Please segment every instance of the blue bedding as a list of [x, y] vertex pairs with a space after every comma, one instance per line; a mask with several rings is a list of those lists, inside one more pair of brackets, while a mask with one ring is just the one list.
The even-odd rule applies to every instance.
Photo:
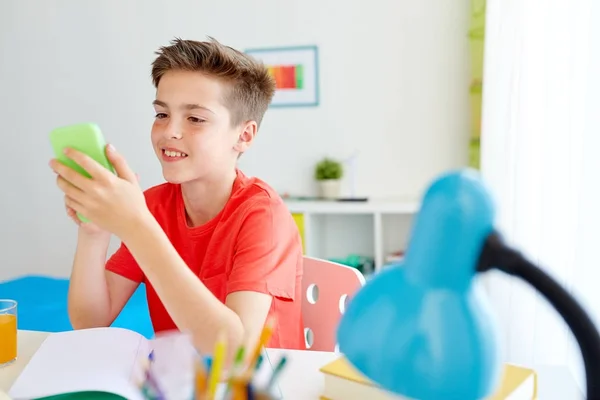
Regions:
[[[69, 280], [65, 279], [33, 275], [20, 277], [9, 281], [0, 282], [0, 299], [12, 299], [18, 301], [18, 328], [24, 330], [33, 330], [51, 332], [56, 332], [72, 330], [67, 311], [67, 297]], [[112, 326], [126, 328], [137, 332], [148, 338], [153, 338], [154, 332], [150, 320], [146, 299], [145, 285], [141, 284], [115, 321]]]

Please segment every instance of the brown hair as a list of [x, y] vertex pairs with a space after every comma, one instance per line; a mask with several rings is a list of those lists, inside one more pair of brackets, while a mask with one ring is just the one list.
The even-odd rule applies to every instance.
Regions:
[[158, 56], [152, 64], [152, 78], [154, 86], [157, 87], [163, 75], [170, 70], [178, 70], [199, 72], [221, 80], [230, 85], [223, 100], [225, 106], [229, 109], [231, 116], [231, 125], [236, 126], [244, 121], [253, 120], [260, 126], [263, 117], [271, 101], [275, 91], [275, 82], [265, 66], [250, 56], [228, 46], [223, 45], [210, 36], [208, 41], [201, 41], [183, 40], [179, 38], [174, 39], [169, 46], [160, 47], [156, 52]]

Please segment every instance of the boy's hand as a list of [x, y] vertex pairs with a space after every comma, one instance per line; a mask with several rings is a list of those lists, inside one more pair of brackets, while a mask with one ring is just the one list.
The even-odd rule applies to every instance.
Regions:
[[139, 186], [136, 174], [130, 169], [125, 160], [112, 146], [108, 145], [106, 150], [107, 157], [114, 167], [117, 174], [116, 176], [88, 156], [73, 149], [66, 149], [65, 154], [90, 174], [91, 178], [82, 175], [54, 159], [50, 163], [51, 168], [57, 173], [57, 185], [64, 192], [66, 208], [82, 214], [90, 221], [101, 229], [111, 232], [121, 238], [136, 229], [139, 222], [147, 217], [149, 213], [142, 190]]
[[92, 222], [87, 222], [85, 223], [78, 219], [77, 213], [74, 209], [68, 206], [68, 198], [65, 194], [65, 206], [66, 212], [69, 218], [79, 226], [80, 231], [94, 236], [109, 233], [100, 228]]

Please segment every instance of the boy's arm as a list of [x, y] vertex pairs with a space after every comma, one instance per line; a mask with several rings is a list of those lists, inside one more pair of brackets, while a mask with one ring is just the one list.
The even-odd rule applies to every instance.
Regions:
[[226, 306], [238, 315], [244, 328], [243, 345], [253, 347], [259, 338], [265, 323], [273, 300], [271, 294], [247, 290], [229, 293], [226, 298]]
[[228, 278], [226, 304], [240, 316], [245, 328], [245, 344], [253, 345], [258, 340], [271, 307], [274, 298], [285, 301], [300, 301], [295, 298], [296, 280], [302, 260], [302, 243], [297, 227], [288, 209], [281, 199], [264, 197], [258, 199], [247, 213], [241, 228], [237, 235], [233, 268]]
[[74, 329], [80, 329], [110, 326], [140, 283], [123, 277], [105, 269], [106, 257], [111, 235], [103, 232], [92, 234], [79, 230], [77, 246], [70, 281], [68, 293], [68, 312], [71, 323]]
[[[226, 305], [217, 299], [187, 266], [154, 218], [147, 216], [123, 240], [157, 293], [169, 314], [180, 330], [190, 332], [199, 351], [210, 353], [219, 334], [224, 331], [228, 334], [229, 344], [228, 348], [233, 352], [244, 341], [254, 341], [261, 331], [272, 302], [272, 296], [293, 297], [295, 280], [295, 266], [286, 261], [283, 265], [279, 265], [283, 258], [272, 247], [279, 239], [273, 229], [277, 226], [270, 205], [270, 199], [264, 199], [263, 207], [257, 207], [256, 212], [246, 220], [246, 227], [240, 234], [233, 270], [228, 281]], [[280, 283], [284, 276], [288, 287]], [[274, 286], [271, 285], [271, 276], [275, 276]], [[255, 269], [254, 273], [247, 272]]]
[[214, 345], [221, 332], [225, 331], [228, 336], [229, 348], [238, 346], [242, 341], [244, 330], [240, 317], [232, 310], [218, 300], [189, 268], [173, 246], [159, 224], [152, 216], [148, 214], [128, 236], [122, 239], [156, 292], [170, 316], [179, 329], [192, 335], [195, 347], [201, 352], [212, 353], [214, 349]]

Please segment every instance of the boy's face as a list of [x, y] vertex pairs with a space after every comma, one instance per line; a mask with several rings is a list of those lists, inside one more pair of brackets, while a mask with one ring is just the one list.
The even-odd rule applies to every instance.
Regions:
[[225, 88], [222, 82], [198, 72], [180, 71], [169, 71], [163, 75], [157, 88], [154, 104], [156, 115], [151, 134], [152, 145], [161, 163], [164, 177], [170, 183], [184, 183], [189, 181], [218, 179], [230, 172], [235, 166], [238, 155], [249, 147], [256, 133], [256, 123], [252, 121], [245, 122], [236, 127], [231, 127], [229, 110], [222, 103]]

